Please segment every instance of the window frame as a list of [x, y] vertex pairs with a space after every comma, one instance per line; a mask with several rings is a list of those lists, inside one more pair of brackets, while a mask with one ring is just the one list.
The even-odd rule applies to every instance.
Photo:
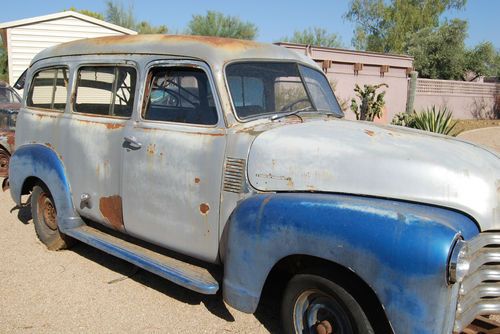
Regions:
[[[186, 59], [166, 59], [162, 60], [156, 60], [147, 64], [144, 69], [144, 79], [142, 84], [140, 105], [138, 107], [138, 120], [143, 123], [158, 124], [163, 124], [189, 127], [212, 128], [219, 128], [223, 126], [223, 124], [221, 124], [225, 119], [221, 112], [222, 110], [218, 90], [214, 80], [210, 66], [202, 61]], [[144, 119], [144, 115], [149, 102], [150, 90], [150, 82], [152, 78], [148, 78], [152, 69], [159, 68], [166, 68], [168, 67], [175, 67], [194, 68], [202, 70], [207, 77], [213, 97], [217, 116], [217, 121], [212, 125], [180, 122]]]
[[[70, 104], [70, 101], [68, 101], [68, 96], [71, 90], [71, 69], [69, 65], [62, 64], [49, 65], [51, 66], [42, 67], [36, 70], [32, 76], [31, 74], [29, 85], [29, 89], [26, 96], [26, 108], [31, 109], [50, 112], [59, 113], [65, 113], [67, 109]], [[45, 108], [34, 106], [28, 104], [31, 99], [32, 102], [33, 91], [34, 87], [34, 80], [37, 75], [41, 72], [49, 70], [54, 70], [54, 69], [58, 70], [59, 69], [66, 69], [68, 76], [68, 84], [66, 93], [66, 97], [65, 108], [61, 110], [49, 108]], [[52, 93], [52, 101], [51, 103], [53, 107], [54, 102], [53, 100], [55, 96], [55, 88], [56, 86], [54, 82]]]
[[[74, 69], [73, 77], [74, 85], [74, 89], [73, 87], [70, 109], [71, 114], [77, 115], [81, 115], [93, 117], [101, 117], [106, 118], [128, 120], [133, 118], [134, 112], [136, 108], [138, 97], [138, 88], [140, 85], [140, 72], [136, 63], [131, 61], [117, 62], [116, 61], [107, 63], [105, 62], [93, 63], [79, 63]], [[134, 99], [130, 116], [120, 116], [105, 114], [99, 114], [79, 112], [75, 109], [76, 104], [78, 85], [78, 75], [83, 67], [128, 67], [134, 69], [136, 76], [135, 81], [136, 79], [134, 90]], [[117, 92], [111, 92], [114, 98]], [[115, 82], [113, 82], [112, 86], [115, 86]], [[109, 105], [111, 110], [111, 103], [110, 105]], [[114, 110], [114, 103], [113, 108]]]

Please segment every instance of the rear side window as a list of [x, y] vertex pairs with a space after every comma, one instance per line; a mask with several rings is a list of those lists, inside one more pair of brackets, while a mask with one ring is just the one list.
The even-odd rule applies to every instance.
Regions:
[[33, 79], [27, 101], [27, 105], [31, 107], [47, 109], [58, 111], [65, 111], [68, 87], [68, 68], [51, 68], [37, 72]]
[[133, 109], [136, 80], [136, 73], [135, 69], [130, 67], [110, 66], [88, 66], [79, 68], [76, 87], [76, 97], [74, 107], [74, 111], [78, 113], [94, 114], [107, 116], [130, 117]]

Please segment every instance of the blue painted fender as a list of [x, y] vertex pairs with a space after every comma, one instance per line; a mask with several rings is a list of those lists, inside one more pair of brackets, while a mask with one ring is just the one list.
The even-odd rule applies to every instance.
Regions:
[[57, 209], [59, 222], [66, 222], [67, 226], [60, 223], [60, 228], [63, 232], [65, 227], [71, 227], [69, 223], [73, 217], [77, 222], [79, 217], [74, 208], [71, 197], [71, 191], [63, 163], [59, 156], [50, 147], [40, 144], [26, 144], [17, 148], [10, 161], [9, 170], [9, 180], [11, 195], [12, 199], [19, 205], [21, 204], [21, 198], [22, 188], [24, 183], [28, 177], [35, 177], [41, 180], [50, 190], [54, 200]]
[[241, 202], [234, 211], [228, 223], [224, 259], [224, 275], [223, 289], [225, 301], [239, 310], [250, 313], [256, 310], [265, 280], [275, 264], [289, 255], [307, 255], [322, 258], [350, 269], [373, 290], [386, 312], [388, 318], [396, 333], [441, 333], [450, 326], [450, 313], [453, 320], [456, 288], [447, 284], [447, 261], [457, 233], [468, 239], [479, 233], [477, 226], [470, 218], [457, 212], [425, 205], [356, 196], [326, 194], [282, 193], [256, 195]]

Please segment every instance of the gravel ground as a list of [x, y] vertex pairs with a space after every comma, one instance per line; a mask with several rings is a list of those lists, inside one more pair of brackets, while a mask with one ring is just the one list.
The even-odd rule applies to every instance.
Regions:
[[500, 153], [500, 125], [495, 127], [489, 127], [478, 129], [471, 130], [460, 133], [457, 137], [462, 139], [480, 144], [490, 148]]
[[279, 327], [278, 311], [272, 299], [266, 300], [255, 315], [244, 314], [225, 305], [221, 296], [205, 296], [178, 286], [142, 270], [135, 271], [135, 266], [80, 243], [68, 251], [50, 252], [37, 239], [30, 216], [29, 209], [14, 209], [14, 204], [8, 193], [0, 193], [0, 333], [67, 333], [72, 332], [95, 333], [261, 333], [276, 332]]

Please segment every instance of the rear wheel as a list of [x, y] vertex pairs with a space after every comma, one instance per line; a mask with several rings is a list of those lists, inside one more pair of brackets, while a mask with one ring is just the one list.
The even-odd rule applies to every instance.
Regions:
[[32, 215], [36, 233], [40, 241], [50, 250], [60, 250], [68, 248], [72, 243], [72, 239], [59, 232], [57, 220], [57, 210], [50, 192], [43, 186], [38, 185], [33, 188], [31, 199], [31, 205]]
[[356, 301], [345, 289], [328, 279], [322, 276], [306, 274], [300, 274], [293, 277], [289, 282], [284, 294], [282, 308], [282, 317], [285, 333], [317, 334], [373, 334], [374, 332], [370, 323], [359, 304]]
[[7, 177], [8, 175], [9, 164], [10, 158], [10, 154], [5, 149], [0, 147], [0, 177]]

